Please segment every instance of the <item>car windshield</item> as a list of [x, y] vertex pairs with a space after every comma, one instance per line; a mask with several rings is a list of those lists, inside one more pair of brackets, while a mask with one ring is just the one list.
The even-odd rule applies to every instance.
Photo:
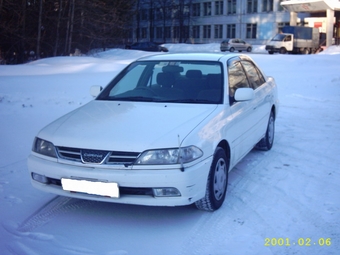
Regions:
[[274, 36], [272, 40], [273, 41], [283, 41], [286, 36], [285, 34], [278, 34]]
[[131, 64], [125, 69], [114, 79], [110, 83], [102, 92], [96, 100], [132, 101], [153, 102], [184, 103], [219, 104], [223, 102], [223, 82], [222, 67], [219, 62], [209, 61], [138, 61]]

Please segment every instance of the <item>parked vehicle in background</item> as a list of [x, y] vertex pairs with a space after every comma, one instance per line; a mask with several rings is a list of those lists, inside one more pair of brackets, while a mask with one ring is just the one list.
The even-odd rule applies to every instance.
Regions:
[[47, 192], [70, 197], [117, 203], [163, 206], [175, 206], [195, 204], [198, 209], [213, 211], [221, 207], [225, 199], [228, 183], [228, 172], [255, 147], [264, 150], [270, 150], [274, 141], [275, 120], [278, 112], [278, 103], [277, 88], [274, 78], [265, 75], [249, 56], [237, 54], [209, 53], [184, 53], [180, 54], [158, 54], [140, 59], [132, 63], [123, 70], [102, 90], [100, 86], [91, 87], [91, 93], [96, 99], [58, 119], [41, 130], [34, 140], [32, 151], [28, 159], [28, 167], [33, 186]]
[[268, 52], [270, 54], [277, 52], [281, 54], [291, 53], [302, 54], [309, 54], [318, 52], [320, 49], [320, 36], [319, 29], [317, 28], [298, 26], [286, 26], [282, 28], [282, 32], [275, 35], [267, 44], [265, 48]]
[[248, 43], [243, 40], [237, 38], [233, 38], [231, 39], [227, 39], [222, 41], [220, 45], [220, 50], [223, 52], [228, 51], [233, 52], [236, 50], [240, 52], [244, 51], [251, 52], [252, 50], [252, 45]]
[[137, 42], [131, 45], [126, 45], [125, 49], [131, 49], [144, 51], [159, 52], [168, 52], [168, 50], [167, 48], [157, 44], [153, 42]]

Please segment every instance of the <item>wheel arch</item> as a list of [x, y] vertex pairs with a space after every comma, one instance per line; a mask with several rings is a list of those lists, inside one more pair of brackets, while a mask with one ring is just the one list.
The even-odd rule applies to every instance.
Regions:
[[221, 140], [217, 146], [218, 147], [219, 147], [223, 149], [227, 158], [229, 162], [228, 161], [229, 165], [228, 167], [229, 169], [227, 170], [230, 170], [230, 162], [231, 152], [230, 147], [228, 141], [224, 140], [222, 140], [222, 142]]
[[271, 109], [271, 112], [273, 112], [274, 118], [274, 120], [276, 120], [277, 110], [276, 106], [274, 104]]

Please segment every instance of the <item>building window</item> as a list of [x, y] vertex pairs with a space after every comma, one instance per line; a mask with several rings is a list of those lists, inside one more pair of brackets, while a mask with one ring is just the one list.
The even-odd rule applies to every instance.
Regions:
[[280, 23], [278, 23], [277, 26], [278, 31], [276, 32], [278, 33], [282, 32], [282, 28], [285, 26], [289, 26], [291, 24], [288, 22], [284, 23], [282, 22]]
[[223, 29], [223, 25], [215, 25], [214, 28], [214, 38], [222, 38], [223, 31], [222, 31]]
[[173, 29], [173, 38], [179, 38], [180, 37], [180, 33], [179, 26], [174, 26]]
[[211, 26], [209, 25], [204, 25], [203, 28], [203, 38], [211, 38]]
[[141, 28], [141, 38], [147, 38], [147, 28]]
[[228, 0], [227, 5], [227, 14], [236, 14], [236, 0]]
[[204, 3], [203, 4], [203, 15], [206, 16], [210, 16], [211, 14], [211, 2], [206, 2]]
[[164, 28], [164, 32], [165, 38], [171, 38], [171, 27], [167, 26]]
[[162, 8], [158, 8], [156, 9], [155, 20], [162, 20], [163, 18], [163, 9]]
[[234, 24], [228, 24], [227, 27], [227, 38], [235, 38], [236, 36], [236, 25]]
[[262, 11], [265, 12], [272, 12], [273, 10], [273, 0], [263, 0], [262, 3]]
[[196, 3], [192, 5], [192, 16], [200, 16], [200, 3]]
[[258, 2], [257, 0], [247, 0], [247, 13], [255, 13], [257, 12], [257, 8]]
[[252, 39], [256, 39], [257, 31], [257, 24], [247, 24], [246, 29], [246, 38]]
[[183, 8], [183, 12], [182, 10], [183, 14], [183, 16], [186, 17], [190, 17], [190, 9], [189, 5], [185, 5]]
[[141, 20], [147, 20], [148, 18], [148, 14], [147, 16], [148, 12], [148, 9], [142, 9], [141, 12]]
[[156, 27], [156, 38], [162, 38], [163, 34], [162, 31], [163, 31], [162, 27]]
[[215, 1], [215, 15], [223, 15], [223, 1]]
[[193, 34], [193, 38], [200, 38], [200, 26], [193, 26], [192, 28]]
[[189, 36], [189, 26], [183, 26], [182, 29], [182, 39], [187, 39]]

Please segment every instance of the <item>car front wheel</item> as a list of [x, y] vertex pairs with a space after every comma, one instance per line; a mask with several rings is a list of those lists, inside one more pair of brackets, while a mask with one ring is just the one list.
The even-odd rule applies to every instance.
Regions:
[[230, 52], [234, 52], [235, 50], [235, 48], [231, 47], [230, 50]]
[[214, 211], [220, 208], [224, 201], [226, 195], [228, 179], [229, 161], [226, 156], [225, 151], [221, 148], [219, 146], [216, 150], [210, 170], [207, 182], [206, 191], [205, 197], [197, 201], [195, 204], [198, 209], [208, 211]]
[[280, 47], [280, 54], [286, 54], [287, 52], [286, 48], [282, 47], [281, 49]]
[[274, 140], [275, 126], [275, 119], [273, 111], [272, 111], [270, 115], [268, 123], [266, 132], [265, 137], [260, 140], [256, 146], [256, 148], [263, 150], [269, 150], [272, 148]]

